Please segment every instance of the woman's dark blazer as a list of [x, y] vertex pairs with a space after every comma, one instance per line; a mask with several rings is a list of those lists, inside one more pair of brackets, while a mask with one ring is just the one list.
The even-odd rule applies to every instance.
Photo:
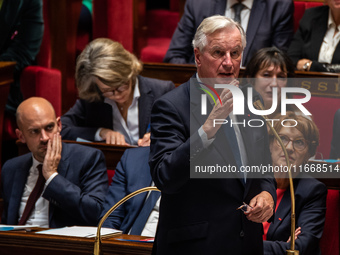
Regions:
[[[106, 128], [114, 130], [113, 123], [113, 118], [112, 107], [108, 104], [104, 103], [104, 101], [96, 102], [90, 102], [80, 99], [78, 99], [73, 107], [65, 114], [61, 117], [62, 127], [61, 135], [63, 139], [70, 140], [75, 140], [79, 137], [88, 140], [93, 141], [98, 128]], [[173, 82], [154, 79], [138, 76], [140, 95], [138, 103], [139, 113], [139, 137], [142, 138], [146, 132], [149, 124], [152, 106], [156, 99], [169, 91], [175, 88]]]
[[[300, 174], [294, 181], [295, 206], [296, 222], [296, 228], [301, 226], [301, 233], [296, 240], [295, 245], [295, 249], [298, 250], [300, 255], [308, 254], [319, 255], [321, 254], [319, 242], [322, 235], [324, 226], [326, 209], [326, 205], [327, 189], [325, 185], [319, 181], [305, 174]], [[264, 255], [271, 255], [286, 254], [286, 250], [290, 249], [290, 245], [287, 241], [291, 234], [291, 201], [289, 188], [287, 189], [275, 213], [275, 217], [268, 230], [267, 235], [267, 241], [264, 241]]]
[[[288, 54], [296, 65], [299, 60], [304, 58], [312, 60], [313, 62], [310, 68], [310, 71], [327, 71], [327, 70], [322, 63], [318, 62], [318, 57], [322, 42], [327, 30], [328, 22], [329, 6], [318, 6], [320, 7], [311, 8], [306, 10], [300, 22], [299, 27], [288, 50]], [[335, 50], [331, 64], [340, 64], [340, 44], [338, 44]]]

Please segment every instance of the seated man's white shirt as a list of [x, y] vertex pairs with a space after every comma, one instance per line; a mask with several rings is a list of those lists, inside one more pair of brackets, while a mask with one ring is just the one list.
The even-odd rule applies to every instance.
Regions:
[[157, 227], [159, 218], [159, 208], [161, 197], [157, 200], [157, 201], [147, 221], [141, 234], [142, 236], [155, 237]]
[[[159, 218], [159, 208], [161, 197], [161, 195], [156, 202], [154, 207], [151, 212], [144, 227], [142, 231], [141, 236], [155, 237], [157, 227]], [[146, 202], [149, 196], [152, 191], [149, 191], [144, 203]], [[155, 186], [154, 182], [152, 182], [151, 186]], [[130, 228], [129, 235], [131, 231], [131, 229]]]

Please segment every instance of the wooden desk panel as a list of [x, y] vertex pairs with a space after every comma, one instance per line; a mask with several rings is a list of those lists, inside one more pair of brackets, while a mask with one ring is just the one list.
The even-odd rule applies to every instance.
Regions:
[[[14, 255], [18, 254], [33, 255], [74, 255], [87, 254], [92, 255], [94, 246], [94, 238], [83, 238], [59, 236], [37, 234], [30, 232], [23, 232], [5, 231], [0, 233], [0, 254], [5, 255]], [[122, 241], [117, 240], [118, 238], [139, 240], [143, 237], [138, 236], [120, 235], [114, 237], [102, 239], [102, 250], [104, 254], [126, 255], [128, 254], [135, 255], [147, 255], [151, 254], [153, 243], [146, 243]]]

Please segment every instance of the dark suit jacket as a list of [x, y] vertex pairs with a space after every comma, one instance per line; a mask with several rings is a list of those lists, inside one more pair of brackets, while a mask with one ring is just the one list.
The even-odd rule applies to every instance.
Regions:
[[[196, 87], [188, 81], [156, 101], [153, 108], [151, 118], [151, 148], [149, 161], [152, 177], [156, 185], [162, 192], [158, 228], [152, 254], [262, 254], [262, 224], [255, 223], [247, 220], [243, 213], [235, 209], [244, 202], [248, 203], [256, 195], [263, 191], [268, 191], [276, 202], [275, 181], [272, 177], [265, 176], [261, 179], [254, 179], [248, 178], [246, 184], [235, 174], [226, 174], [224, 178], [210, 179], [203, 174], [203, 178], [190, 178], [190, 168], [201, 164], [227, 166], [236, 164], [229, 144], [221, 128], [216, 135], [216, 139], [207, 149], [203, 149], [202, 141], [197, 131], [207, 117], [200, 115], [201, 107], [200, 103], [201, 93]], [[254, 129], [248, 127], [244, 128], [240, 126], [242, 136], [245, 142], [249, 165], [271, 164], [267, 132], [265, 127]], [[246, 114], [237, 121], [259, 118], [253, 115], [246, 107]], [[192, 89], [190, 95], [189, 91], [190, 85]], [[189, 116], [191, 111], [194, 116]]]
[[[261, 48], [275, 46], [283, 50], [287, 50], [293, 35], [293, 16], [294, 10], [293, 1], [289, 0], [254, 0], [253, 5], [249, 19], [246, 36], [247, 45], [243, 54], [243, 65], [245, 66], [255, 52]], [[227, 0], [216, 0], [212, 1], [204, 0], [187, 0], [184, 13], [174, 33], [168, 50], [164, 59], [164, 62], [181, 64], [186, 63], [194, 63], [194, 57], [192, 45], [192, 41], [199, 25], [207, 17], [218, 14], [225, 16]]]
[[[112, 108], [110, 105], [103, 102], [90, 102], [80, 99], [79, 99], [69, 111], [61, 117], [62, 125], [62, 129], [61, 134], [64, 140], [75, 140], [79, 137], [85, 139], [93, 141], [98, 128], [106, 128], [114, 130]], [[139, 135], [141, 139], [146, 132], [150, 121], [150, 117], [152, 106], [155, 100], [162, 95], [175, 88], [174, 84], [170, 81], [165, 81], [138, 76], [140, 95], [138, 103], [139, 117]]]
[[[57, 170], [59, 174], [52, 180], [46, 188], [42, 196], [50, 202], [49, 207], [49, 227], [53, 228], [76, 225], [96, 226], [98, 218], [103, 208], [104, 197], [108, 187], [107, 173], [104, 155], [101, 151], [89, 147], [73, 144], [67, 144], [63, 143], [61, 159]], [[7, 224], [14, 225], [18, 224], [19, 211], [21, 199], [32, 162], [32, 154], [29, 153], [7, 161], [4, 165], [1, 172], [2, 191], [4, 202], [4, 209], [1, 220], [3, 224]]]
[[[107, 194], [105, 200], [104, 208], [101, 217], [114, 205], [125, 196], [139, 189], [150, 186], [152, 184], [152, 180], [148, 163], [148, 159], [150, 150], [149, 147], [140, 147], [138, 148], [130, 149], [126, 150], [117, 166], [116, 170]], [[123, 230], [123, 233], [128, 233], [142, 208], [145, 199], [148, 193], [145, 192], [130, 199], [115, 210], [107, 219], [102, 226]]]
[[43, 26], [42, 0], [4, 0], [0, 13], [0, 61], [16, 61], [15, 73], [14, 75], [15, 81], [10, 90], [9, 101], [10, 106], [15, 107], [22, 101], [22, 96], [20, 90], [20, 85], [19, 80], [21, 72], [26, 66], [33, 64], [36, 56], [38, 54], [43, 36], [44, 24]]
[[[305, 174], [300, 174], [294, 181], [295, 202], [296, 222], [296, 228], [301, 226], [301, 233], [298, 237], [295, 243], [295, 247], [301, 255], [306, 254], [311, 255], [309, 254], [317, 255], [321, 254], [319, 246], [319, 242], [322, 235], [325, 220], [326, 206], [327, 189], [325, 185], [319, 181]], [[290, 250], [290, 243], [286, 242], [291, 234], [291, 206], [290, 191], [288, 187], [281, 201], [275, 214], [275, 217], [268, 230], [267, 237], [268, 241], [264, 241], [264, 255], [286, 254], [286, 250]]]
[[333, 127], [333, 135], [331, 145], [330, 159], [336, 159], [340, 158], [340, 109], [338, 109], [335, 114], [334, 116]]
[[[305, 58], [312, 60], [313, 62], [310, 68], [310, 71], [328, 71], [318, 61], [319, 53], [323, 39], [326, 33], [328, 24], [328, 20], [329, 6], [318, 6], [320, 7], [311, 8], [306, 10], [300, 22], [299, 27], [295, 34], [291, 44], [288, 51], [288, 54], [296, 65], [299, 60]], [[340, 64], [340, 44], [338, 44], [333, 55], [332, 64]]]

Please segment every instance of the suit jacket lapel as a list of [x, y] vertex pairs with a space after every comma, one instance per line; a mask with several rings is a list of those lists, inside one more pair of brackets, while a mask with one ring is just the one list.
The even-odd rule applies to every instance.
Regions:
[[225, 0], [215, 0], [214, 5], [213, 13], [211, 13], [211, 15], [215, 15], [217, 14], [222, 15], [224, 16], [225, 14], [227, 1]]
[[330, 63], [335, 64], [336, 64], [340, 63], [340, 43], [337, 44], [339, 45], [337, 45], [333, 55], [332, 62]]
[[[243, 58], [243, 63], [245, 63], [246, 57], [252, 47], [252, 43], [255, 41], [255, 37], [259, 26], [260, 25], [263, 14], [266, 8], [266, 1], [260, 0], [254, 0], [251, 12], [250, 13], [247, 29], [246, 36], [247, 45], [244, 51]], [[248, 56], [249, 59], [252, 56]]]
[[271, 239], [271, 238], [275, 233], [275, 231], [279, 228], [286, 217], [290, 217], [291, 205], [290, 192], [289, 187], [288, 187], [284, 194], [275, 214], [275, 217], [273, 222], [270, 226], [268, 230], [267, 237], [267, 239]]
[[8, 215], [8, 224], [12, 224], [10, 223], [17, 224], [18, 222], [19, 212], [21, 200], [24, 190], [25, 185], [28, 177], [29, 171], [32, 165], [32, 154], [30, 153], [28, 154], [27, 155], [28, 159], [24, 161], [20, 168], [17, 169], [15, 174], [13, 188], [12, 196], [11, 196], [9, 204], [8, 212], [16, 212]]
[[[309, 51], [308, 55], [311, 56], [311, 59], [318, 59], [321, 46], [328, 27], [327, 25], [328, 23], [328, 8], [325, 8], [323, 12], [317, 17], [315, 17], [313, 24], [313, 29], [311, 35], [311, 46], [309, 47], [310, 51]], [[319, 49], [317, 50], [314, 49]]]
[[151, 89], [145, 86], [145, 82], [143, 78], [144, 77], [138, 76], [140, 95], [140, 97], [138, 102], [139, 118], [139, 134], [140, 138], [142, 138], [146, 132], [150, 121], [150, 115], [147, 113], [151, 113], [152, 106], [154, 101], [154, 96], [152, 93]]

